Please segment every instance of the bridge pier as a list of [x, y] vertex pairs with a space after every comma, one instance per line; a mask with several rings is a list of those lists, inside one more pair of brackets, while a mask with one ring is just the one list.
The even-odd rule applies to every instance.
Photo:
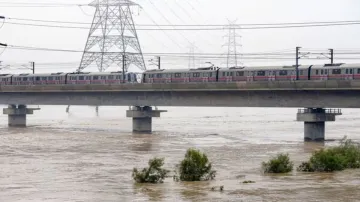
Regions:
[[318, 142], [325, 141], [325, 122], [334, 121], [335, 121], [335, 117], [338, 115], [342, 115], [341, 109], [334, 109], [312, 108], [307, 108], [305, 109], [299, 109], [297, 115], [297, 121], [301, 121], [304, 122], [304, 141], [311, 142], [316, 141], [314, 142]]
[[34, 110], [39, 110], [39, 108], [33, 109], [35, 108], [27, 108], [27, 106], [25, 105], [8, 105], [8, 108], [3, 109], [3, 114], [8, 115], [8, 126], [11, 127], [26, 127], [26, 116], [29, 114], [33, 114], [34, 112]]
[[142, 107], [138, 106], [136, 106], [131, 108], [131, 109], [127, 111], [127, 117], [129, 118], [133, 118], [133, 132], [138, 133], [151, 133], [152, 131], [152, 118], [155, 117], [160, 117], [161, 113], [164, 112], [168, 112], [165, 110], [153, 110], [152, 107], [146, 106]]

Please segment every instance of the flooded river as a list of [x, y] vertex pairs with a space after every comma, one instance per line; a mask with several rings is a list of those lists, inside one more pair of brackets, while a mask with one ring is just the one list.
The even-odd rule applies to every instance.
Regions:
[[[132, 135], [131, 130], [131, 120], [125, 117], [126, 107], [101, 107], [98, 117], [93, 107], [72, 107], [69, 115], [65, 111], [65, 107], [57, 107], [48, 106], [28, 117], [28, 129], [8, 129], [6, 115], [0, 116], [0, 200], [5, 202], [20, 201], [78, 202], [143, 201], [299, 201], [360, 201], [360, 170], [350, 170], [333, 174], [305, 174], [296, 172], [286, 175], [263, 175], [260, 170], [261, 163], [280, 152], [287, 152], [296, 165], [307, 159], [314, 150], [326, 146], [336, 145], [345, 135], [353, 140], [360, 141], [360, 110], [343, 110], [344, 115], [338, 117], [335, 123], [327, 123], [326, 138], [335, 140], [323, 144], [303, 143], [303, 123], [295, 122], [297, 109], [224, 108], [162, 108], [170, 111], [163, 114], [162, 118], [153, 120], [154, 133], [150, 135]], [[170, 177], [161, 185], [135, 185], [131, 177], [133, 167], [144, 168], [151, 157], [166, 157], [165, 167], [172, 170], [183, 157], [189, 147], [197, 148], [207, 153], [217, 173], [216, 181], [188, 183], [174, 182]], [[224, 192], [211, 191], [211, 187], [224, 185]], [[255, 184], [243, 184], [243, 180], [253, 180]]]

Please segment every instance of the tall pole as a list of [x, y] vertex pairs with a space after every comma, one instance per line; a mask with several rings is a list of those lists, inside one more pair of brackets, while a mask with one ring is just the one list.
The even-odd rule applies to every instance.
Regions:
[[160, 71], [161, 67], [161, 58], [162, 57], [158, 56], [158, 68]]
[[329, 49], [330, 51], [330, 56], [331, 64], [335, 63], [334, 62], [334, 50], [333, 49]]
[[296, 47], [296, 80], [299, 80], [299, 58], [300, 60], [299, 56], [299, 52], [301, 47]]
[[125, 71], [126, 61], [126, 57], [124, 53], [122, 56], [122, 65], [123, 63], [122, 67], [122, 71], [123, 83], [125, 83]]
[[32, 62], [32, 69], [34, 75], [35, 73], [35, 62]]

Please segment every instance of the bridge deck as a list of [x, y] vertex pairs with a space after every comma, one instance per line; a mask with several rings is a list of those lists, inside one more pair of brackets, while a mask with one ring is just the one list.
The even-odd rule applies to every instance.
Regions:
[[330, 81], [274, 81], [270, 82], [266, 81], [262, 82], [247, 82], [225, 83], [207, 83], [165, 84], [133, 84], [111, 85], [43, 85], [21, 86], [0, 86], [0, 92], [54, 92], [103, 92], [126, 91], [203, 91], [264, 91], [287, 90], [356, 90], [360, 90], [360, 81], [350, 80], [332, 80]]

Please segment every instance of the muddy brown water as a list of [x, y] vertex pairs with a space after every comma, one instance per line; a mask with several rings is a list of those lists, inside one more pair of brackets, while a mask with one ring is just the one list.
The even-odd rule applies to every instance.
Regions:
[[[346, 136], [356, 141], [360, 141], [358, 131], [360, 127], [360, 110], [343, 110], [344, 115], [337, 118], [336, 122], [326, 124], [326, 138], [334, 140], [321, 144], [303, 143], [303, 124], [295, 121], [297, 109], [227, 108], [160, 108], [170, 110], [159, 119], [153, 119], [154, 134], [150, 135], [132, 135], [131, 130], [131, 120], [125, 117], [125, 107], [101, 107], [97, 117], [93, 107], [73, 107], [70, 114], [65, 114], [65, 107], [48, 106], [28, 118], [28, 129], [8, 129], [6, 116], [0, 116], [0, 201], [47, 201], [51, 202], [80, 201], [287, 201], [360, 201], [360, 170], [351, 170], [330, 174], [307, 174], [295, 172], [285, 175], [265, 175], [261, 173], [261, 163], [280, 152], [287, 152], [296, 165], [307, 159], [314, 150], [338, 144], [338, 140]], [[186, 150], [191, 147], [197, 148], [207, 153], [217, 172], [216, 180], [208, 182], [185, 183], [175, 182], [170, 178], [166, 179], [165, 183], [157, 185], [136, 185], [131, 178], [132, 167], [144, 168], [151, 157], [166, 157], [165, 167], [172, 170], [183, 157]], [[224, 186], [224, 192], [211, 191], [212, 186]], [[242, 184], [246, 179], [257, 182], [252, 184]]]

